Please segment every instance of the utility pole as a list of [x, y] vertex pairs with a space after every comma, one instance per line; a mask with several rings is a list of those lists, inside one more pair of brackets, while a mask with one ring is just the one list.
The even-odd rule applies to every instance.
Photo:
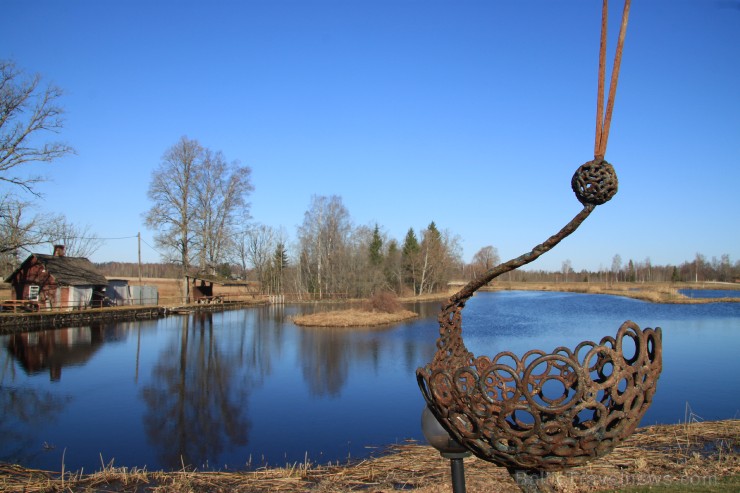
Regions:
[[142, 286], [141, 263], [141, 236], [140, 232], [137, 233], [138, 243], [138, 267], [139, 289], [139, 305], [142, 305], [142, 290], [143, 292]]

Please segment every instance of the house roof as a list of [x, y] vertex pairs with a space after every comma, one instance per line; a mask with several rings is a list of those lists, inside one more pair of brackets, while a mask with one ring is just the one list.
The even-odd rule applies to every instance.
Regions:
[[54, 277], [57, 283], [64, 285], [74, 286], [85, 285], [107, 285], [107, 279], [101, 274], [97, 270], [94, 266], [87, 258], [79, 257], [58, 256], [43, 254], [31, 254], [16, 271], [6, 278], [6, 282], [11, 282], [16, 273], [32, 258], [36, 258], [39, 263], [43, 264], [47, 272]]

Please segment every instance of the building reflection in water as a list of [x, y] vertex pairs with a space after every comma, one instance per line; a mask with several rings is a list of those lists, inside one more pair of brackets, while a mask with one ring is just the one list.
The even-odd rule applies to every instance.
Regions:
[[[352, 457], [363, 450], [362, 444], [391, 441], [397, 436], [405, 436], [403, 431], [391, 431], [389, 435], [378, 436], [386, 420], [381, 409], [389, 388], [403, 386], [400, 382], [378, 385], [388, 371], [408, 375], [434, 352], [434, 342], [415, 329], [404, 329], [404, 325], [377, 329], [330, 330], [297, 327], [290, 318], [310, 306], [277, 305], [219, 313], [198, 313], [161, 319], [35, 332], [0, 337], [5, 351], [4, 378], [0, 375], [0, 410], [5, 419], [0, 425], [0, 459], [48, 469], [59, 463], [63, 450], [68, 468], [96, 468], [100, 459], [98, 451], [116, 459], [116, 464], [160, 469], [240, 467], [301, 459], [305, 454], [334, 461], [345, 456], [350, 441]], [[355, 435], [358, 418], [364, 423], [366, 435]], [[359, 394], [353, 387], [360, 380], [370, 385]], [[413, 420], [417, 416], [414, 383], [408, 380], [414, 400]], [[108, 342], [124, 342], [117, 348], [105, 347]], [[76, 371], [63, 374], [64, 367], [73, 365]]]
[[49, 370], [50, 381], [60, 381], [62, 373], [63, 366], [83, 365], [95, 354], [105, 341], [105, 327], [101, 325], [20, 333], [9, 337], [6, 346], [9, 353], [16, 359], [27, 374], [32, 375]]

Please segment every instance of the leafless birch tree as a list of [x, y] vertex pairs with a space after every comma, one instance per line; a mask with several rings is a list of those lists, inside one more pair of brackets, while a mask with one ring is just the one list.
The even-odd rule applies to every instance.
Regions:
[[272, 227], [262, 224], [255, 224], [242, 232], [237, 246], [238, 258], [242, 270], [246, 272], [251, 265], [257, 278], [263, 285], [267, 285], [267, 278], [273, 255], [277, 246], [277, 233]]
[[340, 197], [335, 195], [330, 197], [322, 196], [312, 196], [310, 206], [304, 215], [304, 220], [298, 231], [301, 252], [300, 257], [304, 286], [308, 292], [315, 293], [320, 298], [327, 293], [334, 293], [339, 289], [341, 277], [341, 260], [345, 252], [346, 243], [351, 229], [349, 214]]

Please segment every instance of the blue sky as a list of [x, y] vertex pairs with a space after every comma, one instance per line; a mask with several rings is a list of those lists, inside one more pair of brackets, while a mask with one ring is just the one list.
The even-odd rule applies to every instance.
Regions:
[[[581, 209], [569, 186], [574, 170], [593, 156], [600, 1], [275, 0], [215, 1], [76, 1], [0, 0], [4, 20], [0, 35], [0, 57], [13, 59], [25, 70], [65, 89], [66, 124], [61, 137], [78, 152], [50, 165], [34, 165], [28, 169], [50, 179], [37, 189], [45, 195], [38, 209], [63, 213], [71, 222], [86, 226], [106, 240], [91, 261], [137, 261], [136, 233], [143, 234], [142, 261], [160, 260], [141, 215], [151, 206], [146, 195], [152, 172], [165, 151], [185, 135], [252, 168], [251, 212], [255, 221], [284, 229], [293, 238], [313, 195], [340, 195], [355, 225], [380, 225], [386, 234], [401, 241], [410, 226], [419, 231], [432, 222], [460, 237], [466, 262], [483, 246], [494, 245], [505, 260], [525, 252], [555, 232]], [[662, 265], [680, 263], [701, 253], [709, 259], [729, 253], [732, 263], [740, 259], [740, 209], [737, 190], [740, 179], [740, 0], [635, 0], [632, 6], [607, 156], [617, 170], [621, 189], [612, 201], [598, 208], [575, 234], [530, 267], [557, 270], [567, 258], [575, 270], [609, 268], [614, 256]], [[609, 61], [610, 65], [623, 2], [611, 0]]]

